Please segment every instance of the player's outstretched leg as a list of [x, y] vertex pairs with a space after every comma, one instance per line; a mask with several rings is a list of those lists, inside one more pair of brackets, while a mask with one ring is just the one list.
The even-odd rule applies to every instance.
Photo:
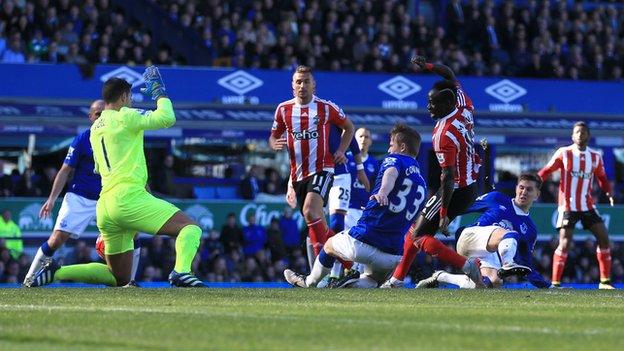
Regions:
[[514, 231], [507, 231], [502, 237], [497, 246], [497, 250], [502, 262], [502, 266], [498, 271], [498, 276], [501, 278], [505, 278], [514, 275], [521, 277], [525, 276], [531, 272], [531, 268], [514, 262], [514, 258], [517, 250], [517, 244], [519, 240], [519, 234]]
[[55, 260], [51, 260], [38, 271], [29, 287], [37, 287], [49, 284], [56, 281], [70, 281], [91, 284], [102, 284], [110, 286], [116, 286], [117, 282], [114, 276], [106, 265], [99, 263], [80, 264], [61, 267]]
[[36, 273], [45, 265], [52, 260], [52, 257], [57, 249], [61, 247], [67, 240], [71, 234], [60, 230], [54, 230], [49, 239], [41, 245], [37, 251], [29, 269], [25, 277], [23, 284], [27, 286], [31, 285]]

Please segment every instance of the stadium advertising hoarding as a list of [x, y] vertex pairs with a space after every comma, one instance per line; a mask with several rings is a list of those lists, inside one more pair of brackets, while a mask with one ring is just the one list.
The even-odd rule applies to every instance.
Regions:
[[[621, 106], [612, 102], [624, 100], [624, 92], [620, 83], [608, 82], [577, 82], [571, 81], [489, 77], [485, 78], [461, 78], [462, 85], [475, 102], [476, 109], [480, 111], [509, 112], [541, 112], [607, 114], [621, 114]], [[292, 96], [290, 80], [292, 73], [288, 71], [248, 70], [206, 68], [183, 68], [163, 67], [161, 70], [172, 99], [179, 103], [218, 103], [230, 105], [274, 105]], [[138, 93], [138, 87], [144, 82], [141, 74], [143, 67], [99, 65], [87, 70], [73, 65], [25, 64], [0, 64], [0, 73], [5, 80], [0, 87], [0, 98], [11, 98], [92, 99], [100, 94], [102, 82], [111, 77], [117, 76], [127, 79], [137, 91], [134, 97], [139, 103], [144, 98]], [[432, 75], [352, 73], [344, 72], [315, 72], [319, 96], [330, 99], [343, 107], [359, 107], [414, 110], [425, 108], [427, 91], [438, 78]]]
[[[214, 228], [219, 230], [225, 222], [227, 214], [232, 212], [236, 214], [238, 223], [243, 226], [248, 224], [247, 217], [255, 213], [257, 225], [269, 226], [271, 218], [280, 216], [286, 205], [285, 203], [260, 203], [244, 201], [210, 201], [188, 200], [174, 200], [172, 202], [197, 222], [205, 232]], [[37, 216], [45, 199], [12, 199], [8, 200], [0, 200], [0, 208], [5, 208], [11, 210], [13, 219], [19, 226], [25, 236], [51, 232], [54, 225], [53, 218], [41, 219]], [[555, 225], [557, 212], [555, 205], [545, 204], [536, 204], [531, 212], [531, 216], [535, 222], [542, 239], [547, 239], [556, 235]], [[614, 207], [599, 206], [599, 211], [604, 219], [612, 239], [624, 240], [624, 222], [617, 217], [624, 211], [624, 206], [619, 205]], [[451, 224], [450, 228], [452, 232], [461, 226], [470, 225], [477, 216], [472, 214], [466, 216], [462, 216]], [[298, 222], [301, 229], [303, 226], [303, 220], [299, 212], [294, 212], [294, 217]], [[576, 234], [578, 236], [591, 234], [582, 229], [579, 222]], [[93, 221], [86, 230], [92, 234], [98, 231]], [[58, 200], [53, 213], [57, 214], [62, 201]]]

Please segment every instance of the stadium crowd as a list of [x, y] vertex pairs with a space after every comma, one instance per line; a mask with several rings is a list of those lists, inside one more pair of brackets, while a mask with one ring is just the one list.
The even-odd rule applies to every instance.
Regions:
[[[229, 214], [226, 223], [220, 230], [215, 229], [207, 232], [201, 243], [199, 251], [193, 263], [193, 269], [200, 278], [208, 282], [283, 282], [282, 272], [287, 268], [303, 272], [309, 272], [308, 262], [302, 244], [307, 233], [299, 231], [290, 209], [285, 209], [280, 218], [274, 218], [266, 228], [256, 224], [253, 215], [248, 218], [249, 224], [245, 226], [238, 225], [235, 214]], [[137, 277], [139, 281], [165, 281], [174, 264], [174, 240], [160, 236], [155, 236], [149, 240], [142, 240], [141, 258]], [[599, 275], [595, 252], [596, 245], [593, 239], [574, 242], [568, 254], [568, 263], [564, 271], [563, 282], [592, 283], [598, 281]], [[10, 251], [7, 247], [7, 240], [0, 235], [0, 283], [21, 283], [32, 261], [27, 253]], [[79, 240], [70, 242], [68, 247], [60, 254], [62, 264], [88, 263], [99, 259], [92, 246], [93, 242]], [[546, 242], [538, 241], [534, 254], [536, 267], [543, 276], [549, 278], [551, 273], [552, 255], [557, 246], [557, 239]], [[437, 259], [420, 253], [409, 275], [413, 282], [428, 277], [436, 270], [442, 269], [453, 271], [451, 267], [442, 266]], [[612, 283], [624, 283], [624, 268], [622, 260], [624, 256], [624, 245], [620, 242], [612, 242]]]
[[[153, 0], [179, 28], [192, 30], [196, 35], [188, 39], [201, 41], [211, 56], [208, 61], [215, 66], [280, 69], [292, 70], [297, 64], [305, 64], [318, 70], [382, 72], [407, 72], [412, 69], [408, 62], [415, 54], [429, 56], [433, 62], [446, 62], [457, 74], [474, 76], [493, 75], [567, 79], [622, 80], [624, 53], [623, 6], [608, 6], [566, 1], [494, 1], [490, 0], [404, 1], [292, 1], [258, 0], [252, 1], [182, 0], [173, 1]], [[0, 62], [63, 62], [81, 64], [113, 63], [169, 65], [189, 61], [172, 51], [168, 45], [153, 38], [150, 29], [143, 26], [109, 0], [91, 0], [25, 1], [3, 0], [0, 12]]]

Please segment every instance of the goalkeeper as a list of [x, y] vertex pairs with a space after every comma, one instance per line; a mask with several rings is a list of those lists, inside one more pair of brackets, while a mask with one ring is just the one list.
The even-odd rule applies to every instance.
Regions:
[[93, 150], [96, 172], [102, 176], [102, 189], [96, 209], [98, 227], [104, 240], [107, 265], [96, 263], [83, 264], [61, 267], [53, 260], [37, 273], [33, 286], [40, 286], [59, 280], [65, 280], [113, 286], [123, 286], [129, 282], [133, 257], [133, 238], [136, 232], [175, 236], [176, 261], [174, 269], [169, 276], [170, 285], [181, 287], [204, 287], [203, 283], [191, 273], [191, 265], [198, 248], [202, 231], [189, 217], [172, 204], [151, 195], [145, 188], [148, 177], [143, 145], [144, 131], [168, 128], [176, 122], [171, 100], [167, 96], [158, 68], [150, 65], [143, 75], [147, 87], [141, 90], [157, 102], [157, 110], [143, 113], [131, 108], [131, 85], [121, 78], [112, 78], [105, 82], [102, 93], [106, 106], [100, 117], [92, 126], [90, 140]]

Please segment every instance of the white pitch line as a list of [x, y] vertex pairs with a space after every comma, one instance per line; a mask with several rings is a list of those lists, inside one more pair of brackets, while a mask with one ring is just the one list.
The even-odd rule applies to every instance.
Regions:
[[228, 312], [192, 309], [186, 310], [173, 310], [179, 307], [165, 308], [121, 307], [99, 306], [70, 306], [52, 305], [48, 306], [36, 305], [15, 305], [1, 304], [0, 310], [9, 311], [37, 311], [60, 312], [119, 312], [165, 314], [184, 314], [201, 315], [209, 317], [219, 316], [237, 318], [251, 318], [267, 320], [289, 320], [293, 321], [309, 319], [319, 319], [325, 322], [349, 324], [361, 324], [390, 325], [396, 327], [415, 327], [449, 331], [466, 331], [490, 333], [495, 332], [508, 332], [529, 334], [560, 335], [581, 335], [590, 336], [622, 333], [619, 328], [610, 328], [575, 330], [564, 330], [547, 327], [530, 327], [515, 325], [481, 325], [434, 322], [428, 322], [413, 320], [392, 321], [366, 318], [350, 318], [330, 317], [326, 315], [302, 316], [263, 314], [244, 312]]

